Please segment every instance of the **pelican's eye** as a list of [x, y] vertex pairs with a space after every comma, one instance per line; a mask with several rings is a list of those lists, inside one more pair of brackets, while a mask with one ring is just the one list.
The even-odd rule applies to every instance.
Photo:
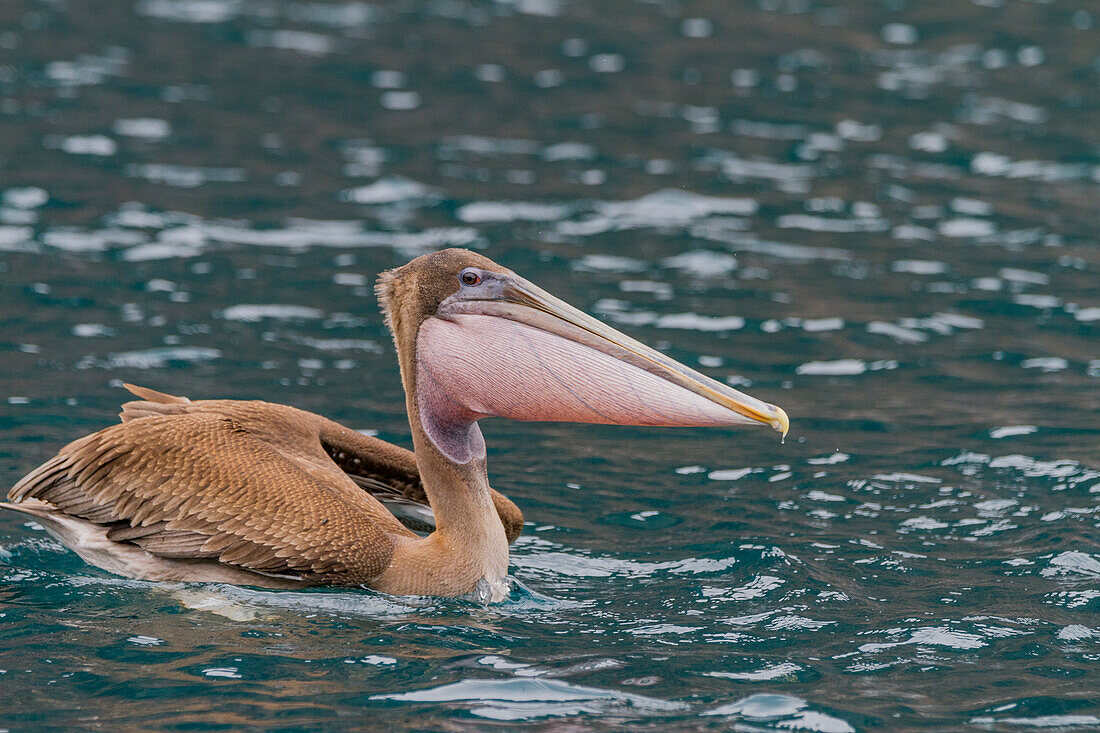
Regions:
[[462, 283], [467, 286], [476, 286], [482, 282], [482, 277], [475, 269], [466, 269], [460, 273], [459, 278]]

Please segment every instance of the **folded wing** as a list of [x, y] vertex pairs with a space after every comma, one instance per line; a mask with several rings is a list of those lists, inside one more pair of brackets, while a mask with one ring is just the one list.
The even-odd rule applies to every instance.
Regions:
[[14, 486], [8, 497], [16, 503], [30, 498], [49, 503], [63, 514], [107, 527], [108, 540], [133, 543], [155, 556], [177, 559], [212, 560], [262, 574], [298, 577], [315, 582], [348, 584], [365, 583], [386, 569], [397, 535], [411, 535], [386, 509], [334, 466], [327, 477], [307, 470], [231, 417], [211, 411], [193, 414], [151, 415], [112, 426], [74, 442]]

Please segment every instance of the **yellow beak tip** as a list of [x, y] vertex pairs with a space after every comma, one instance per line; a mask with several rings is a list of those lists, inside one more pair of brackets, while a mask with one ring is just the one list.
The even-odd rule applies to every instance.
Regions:
[[788, 416], [785, 411], [777, 406], [771, 405], [775, 413], [775, 416], [771, 422], [771, 425], [776, 431], [781, 432], [781, 437], [785, 438], [785, 437], [789, 430], [790, 422]]

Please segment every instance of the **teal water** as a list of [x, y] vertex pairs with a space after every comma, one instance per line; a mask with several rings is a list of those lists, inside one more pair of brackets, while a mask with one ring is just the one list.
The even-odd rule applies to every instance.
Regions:
[[1100, 728], [1100, 297], [1097, 199], [1100, 194], [1100, 12], [1092, 2], [625, 2], [542, 0], [378, 4], [265, 0], [152, 0], [66, 3], [15, 0], [0, 4], [0, 482], [5, 488], [70, 440], [115, 421], [123, 380], [193, 397], [257, 398], [297, 405], [407, 446], [409, 437], [394, 354], [371, 292], [376, 273], [438, 246], [470, 246], [681, 361], [787, 409], [793, 426], [784, 445], [768, 430], [658, 430], [484, 421], [492, 483], [522, 506], [529, 522], [512, 555], [513, 597], [498, 606], [347, 590], [286, 592], [128, 581], [87, 566], [30, 522], [0, 514], [0, 729], [330, 729], [763, 730], [1090, 730]]

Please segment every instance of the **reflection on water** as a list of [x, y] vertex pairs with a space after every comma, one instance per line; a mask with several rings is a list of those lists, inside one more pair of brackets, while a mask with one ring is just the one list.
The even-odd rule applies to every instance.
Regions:
[[1100, 162], [1095, 140], [1098, 12], [1087, 3], [963, 2], [844, 4], [775, 0], [748, 3], [434, 2], [407, 5], [269, 0], [140, 0], [105, 12], [95, 4], [18, 1], [0, 5], [0, 428], [0, 483], [9, 485], [68, 440], [114, 421], [123, 380], [196, 397], [239, 396], [291, 403], [404, 444], [408, 432], [394, 354], [373, 299], [374, 274], [434, 247], [471, 246], [678, 359], [787, 408], [793, 427], [785, 446], [766, 431], [651, 430], [561, 425], [485, 423], [494, 485], [517, 500], [530, 521], [512, 554], [513, 596], [494, 608], [459, 600], [389, 598], [366, 590], [291, 592], [147, 583], [114, 578], [87, 566], [17, 515], [0, 515], [0, 726], [345, 726], [348, 718], [411, 728], [477, 728], [491, 720], [681, 730], [717, 726], [838, 732], [873, 728], [1088, 729], [1100, 726], [1097, 667], [1100, 599], [1096, 233]]

